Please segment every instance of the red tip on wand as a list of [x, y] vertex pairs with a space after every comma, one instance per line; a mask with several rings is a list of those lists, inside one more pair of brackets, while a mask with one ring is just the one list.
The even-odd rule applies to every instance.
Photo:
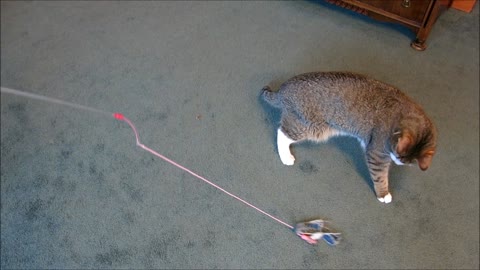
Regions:
[[113, 117], [119, 120], [124, 120], [124, 118], [123, 114], [119, 113], [115, 113], [114, 112]]

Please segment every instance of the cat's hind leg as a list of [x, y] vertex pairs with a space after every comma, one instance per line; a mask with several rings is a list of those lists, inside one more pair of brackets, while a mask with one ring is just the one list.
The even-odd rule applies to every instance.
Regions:
[[295, 160], [295, 157], [291, 154], [290, 149], [290, 145], [296, 141], [290, 138], [283, 132], [281, 127], [279, 127], [277, 133], [277, 143], [278, 153], [283, 164], [286, 165], [293, 165]]
[[307, 130], [304, 123], [299, 119], [298, 115], [289, 110], [285, 110], [282, 115], [281, 125], [277, 132], [277, 142], [278, 152], [281, 160], [283, 164], [288, 165], [294, 165], [295, 158], [290, 151], [290, 145], [297, 142], [301, 141], [307, 138]]

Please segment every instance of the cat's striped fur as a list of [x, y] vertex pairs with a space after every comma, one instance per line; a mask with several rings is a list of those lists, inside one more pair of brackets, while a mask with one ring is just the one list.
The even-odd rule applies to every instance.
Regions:
[[290, 144], [304, 140], [325, 141], [332, 136], [349, 135], [357, 138], [365, 151], [367, 163], [377, 197], [380, 201], [388, 203], [392, 200], [388, 188], [388, 173], [392, 159], [397, 165], [410, 164], [416, 162], [422, 170], [426, 170], [430, 165], [433, 156], [436, 150], [437, 131], [432, 122], [418, 104], [395, 87], [359, 74], [344, 72], [317, 72], [303, 74], [293, 77], [281, 85], [278, 91], [274, 92], [267, 86], [262, 89], [262, 96], [269, 104], [282, 109], [281, 121], [277, 136], [278, 152], [283, 163], [287, 165], [293, 165], [294, 158], [289, 149]]

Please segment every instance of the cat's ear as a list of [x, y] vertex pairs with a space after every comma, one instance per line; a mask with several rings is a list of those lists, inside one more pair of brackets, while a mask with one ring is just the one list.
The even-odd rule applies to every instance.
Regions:
[[401, 135], [398, 139], [396, 149], [397, 154], [401, 156], [403, 155], [407, 155], [410, 148], [412, 147], [414, 142], [413, 137], [410, 133], [409, 131], [403, 131]]
[[420, 169], [424, 171], [428, 169], [430, 165], [433, 158], [433, 156], [435, 152], [434, 150], [430, 150], [426, 152], [423, 155], [418, 158], [418, 164], [420, 168]]

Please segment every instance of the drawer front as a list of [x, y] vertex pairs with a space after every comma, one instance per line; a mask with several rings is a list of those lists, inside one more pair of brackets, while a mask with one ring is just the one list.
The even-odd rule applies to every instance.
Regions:
[[356, 0], [357, 2], [361, 2], [368, 5], [381, 9], [387, 12], [395, 14], [407, 19], [420, 23], [422, 23], [426, 13], [430, 5], [433, 0]]

